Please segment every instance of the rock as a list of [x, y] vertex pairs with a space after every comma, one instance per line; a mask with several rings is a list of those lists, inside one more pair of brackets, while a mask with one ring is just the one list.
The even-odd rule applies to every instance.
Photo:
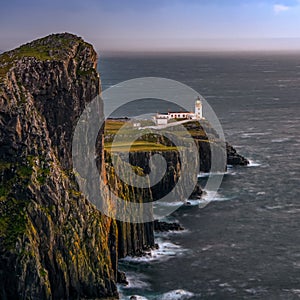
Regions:
[[178, 223], [169, 223], [156, 220], [154, 222], [154, 230], [157, 232], [162, 232], [177, 231], [181, 231], [185, 229]]
[[117, 274], [117, 282], [124, 285], [128, 285], [128, 280], [127, 282], [126, 274], [124, 272], [118, 271]]
[[196, 200], [201, 199], [202, 193], [203, 195], [203, 190], [201, 188], [199, 184], [197, 184], [194, 189], [194, 190], [190, 196], [189, 199], [192, 200]]
[[233, 148], [230, 144], [226, 143], [227, 155], [227, 164], [230, 165], [235, 166], [239, 165], [241, 166], [245, 166], [249, 164], [249, 161], [245, 158], [239, 154], [237, 153], [236, 149]]

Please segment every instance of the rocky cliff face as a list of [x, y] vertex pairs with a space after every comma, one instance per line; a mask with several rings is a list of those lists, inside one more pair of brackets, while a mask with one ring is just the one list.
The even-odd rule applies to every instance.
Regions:
[[116, 259], [114, 252], [116, 251], [112, 236], [118, 236], [116, 222], [101, 215], [81, 194], [72, 174], [71, 149], [72, 133], [77, 120], [87, 102], [91, 101], [100, 91], [100, 83], [96, 68], [97, 56], [92, 46], [86, 43], [80, 38], [70, 34], [57, 34], [32, 42], [12, 51], [4, 53], [0, 56], [0, 145], [0, 299], [66, 299], [116, 297], [117, 291], [115, 283]]
[[[182, 175], [181, 168], [182, 161], [184, 160], [184, 157], [181, 157], [179, 152], [175, 150], [168, 151], [163, 151], [131, 152], [129, 158], [130, 163], [141, 168], [146, 175], [151, 171], [157, 174], [156, 166], [153, 166], [150, 171], [149, 165], [149, 161], [152, 156], [158, 154], [164, 157], [167, 163], [167, 167], [165, 175], [162, 178], [157, 184], [150, 188], [152, 199], [150, 200], [155, 201], [161, 199], [173, 190]], [[186, 193], [184, 190], [185, 187], [197, 181], [197, 179], [190, 176], [183, 176], [183, 181], [178, 188], [174, 196], [177, 199], [181, 199]], [[182, 153], [187, 156], [191, 155], [189, 149]], [[199, 191], [198, 195], [201, 196], [201, 191]], [[198, 174], [192, 174], [196, 176]]]
[[[139, 256], [143, 254], [145, 250], [155, 247], [154, 236], [154, 226], [153, 222], [137, 224], [118, 221], [116, 222], [117, 230], [117, 236], [114, 236], [112, 240], [115, 241], [117, 252], [116, 254], [119, 259], [129, 255], [134, 256]], [[117, 175], [113, 166], [108, 162], [106, 165], [107, 182], [111, 190], [123, 200], [138, 203], [149, 202], [153, 201], [152, 193], [150, 188], [139, 188], [135, 187], [129, 182], [125, 184]], [[126, 165], [120, 170], [126, 173]], [[108, 155], [106, 155], [107, 161], [110, 161]]]

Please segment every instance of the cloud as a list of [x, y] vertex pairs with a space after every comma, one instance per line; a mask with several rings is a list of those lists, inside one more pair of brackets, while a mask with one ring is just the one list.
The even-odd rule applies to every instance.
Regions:
[[275, 4], [273, 7], [274, 12], [277, 14], [281, 13], [282, 12], [290, 10], [291, 7], [286, 5], [279, 4]]

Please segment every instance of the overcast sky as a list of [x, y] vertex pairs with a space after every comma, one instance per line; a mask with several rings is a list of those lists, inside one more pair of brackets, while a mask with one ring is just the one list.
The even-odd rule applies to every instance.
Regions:
[[300, 49], [300, 0], [156, 0], [74, 0], [70, 1], [56, 0], [29, 0], [25, 1], [17, 0], [2, 1], [1, 5], [0, 18], [0, 50], [7, 50], [15, 47], [25, 42], [51, 33], [68, 31], [81, 36], [93, 44], [98, 51], [122, 50], [129, 51], [150, 50], [184, 50], [188, 51], [233, 49]]

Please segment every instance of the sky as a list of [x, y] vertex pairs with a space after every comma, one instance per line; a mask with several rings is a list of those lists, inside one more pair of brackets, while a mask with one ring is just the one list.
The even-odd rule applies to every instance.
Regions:
[[1, 3], [0, 20], [0, 50], [5, 51], [31, 40], [56, 32], [69, 32], [77, 34], [93, 44], [99, 52], [126, 51], [172, 51], [233, 50], [300, 50], [300, 0], [154, 0], [54, 0], [10, 0], [5, 2]]

